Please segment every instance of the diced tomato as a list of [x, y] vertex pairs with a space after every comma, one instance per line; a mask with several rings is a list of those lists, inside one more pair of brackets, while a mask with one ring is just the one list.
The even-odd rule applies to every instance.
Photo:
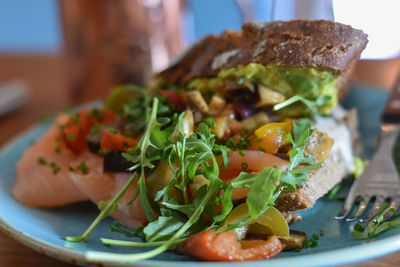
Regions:
[[283, 250], [284, 246], [276, 236], [271, 236], [269, 239], [265, 240], [238, 241], [232, 231], [226, 232], [216, 235], [213, 229], [208, 231], [201, 232], [192, 236], [186, 241], [182, 245], [183, 250], [187, 253], [203, 260], [214, 261], [236, 261], [255, 260], [268, 259], [276, 255]]
[[219, 172], [219, 176], [222, 181], [226, 182], [230, 181], [238, 176], [243, 170], [241, 169], [236, 169], [230, 168], [226, 169], [222, 167], [220, 167]]
[[178, 106], [182, 104], [183, 100], [183, 96], [175, 91], [171, 90], [160, 90], [160, 94], [167, 97], [166, 101], [168, 104], [172, 104], [176, 106]]
[[135, 146], [139, 142], [135, 139], [118, 133], [113, 133], [105, 129], [104, 128], [100, 146], [103, 151], [107, 149], [112, 150], [126, 151], [126, 150]]
[[108, 124], [113, 125], [116, 119], [116, 114], [112, 111], [100, 109], [92, 109], [90, 110], [86, 109], [80, 111], [76, 114], [72, 116], [67, 123], [63, 126], [62, 131], [62, 137], [64, 142], [69, 149], [75, 153], [79, 154], [87, 148], [86, 137], [93, 126], [97, 123]]

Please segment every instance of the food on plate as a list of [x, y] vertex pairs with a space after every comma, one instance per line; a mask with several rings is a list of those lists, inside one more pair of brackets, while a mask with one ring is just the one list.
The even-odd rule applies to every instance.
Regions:
[[[18, 176], [13, 193], [18, 200], [27, 205], [39, 207], [52, 207], [89, 199], [98, 205], [101, 213], [80, 237], [67, 237], [67, 241], [86, 241], [91, 232], [102, 219], [109, 215], [120, 221], [111, 226], [112, 230], [143, 237], [146, 243], [102, 239], [103, 243], [110, 245], [153, 246], [157, 248], [143, 253], [121, 255], [109, 253], [88, 252], [86, 256], [91, 260], [111, 260], [129, 262], [147, 259], [175, 247], [202, 260], [233, 261], [268, 259], [283, 250], [301, 248], [305, 240], [305, 235], [291, 231], [288, 224], [300, 219], [297, 210], [311, 208], [315, 202], [353, 170], [352, 141], [356, 139], [354, 113], [345, 111], [337, 105], [350, 72], [367, 42], [367, 36], [361, 31], [342, 24], [326, 21], [308, 21], [298, 20], [289, 22], [245, 23], [241, 32], [227, 31], [219, 36], [209, 36], [197, 43], [169, 68], [155, 76], [145, 88], [128, 85], [119, 87], [112, 91], [103, 107], [81, 110], [68, 117], [60, 116], [57, 121], [37, 143], [27, 150], [17, 166]], [[137, 231], [135, 235], [122, 228], [120, 224]], [[60, 199], [56, 197], [61, 186], [65, 186]]]
[[12, 191], [17, 200], [27, 206], [40, 207], [54, 207], [87, 200], [89, 198], [77, 188], [70, 178], [68, 168], [70, 164], [77, 156], [70, 150], [66, 146], [64, 142], [62, 142], [60, 132], [60, 126], [64, 125], [69, 120], [69, 116], [65, 115], [60, 115], [46, 133], [27, 150], [17, 164], [17, 180]]

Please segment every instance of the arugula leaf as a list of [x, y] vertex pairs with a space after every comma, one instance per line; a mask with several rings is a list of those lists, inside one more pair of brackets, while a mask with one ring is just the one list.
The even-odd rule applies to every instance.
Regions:
[[299, 95], [296, 95], [278, 104], [274, 105], [273, 110], [273, 111], [277, 111], [291, 105], [296, 102], [300, 102], [304, 104], [309, 110], [312, 116], [316, 116], [320, 115], [320, 108], [331, 100], [331, 96], [326, 95], [322, 95], [320, 96], [315, 100], [310, 100], [304, 97]]
[[151, 222], [143, 229], [143, 233], [144, 233], [148, 242], [157, 241], [163, 240], [163, 241], [167, 240], [178, 230], [183, 226], [184, 222], [181, 221], [174, 217], [169, 217], [159, 216], [159, 217], [156, 221]]
[[127, 237], [141, 237], [143, 234], [143, 228], [145, 227], [138, 227], [134, 233], [133, 233], [122, 228], [122, 224], [118, 221], [114, 221], [113, 224], [109, 225], [110, 230], [108, 231], [113, 232], [118, 232], [123, 234]]
[[342, 183], [339, 183], [333, 187], [329, 192], [328, 194], [328, 198], [331, 200], [344, 200], [345, 198], [345, 196], [343, 195], [338, 195], [338, 194], [342, 187]]
[[130, 161], [135, 164], [128, 170], [132, 171], [140, 167], [140, 176], [138, 182], [138, 189], [135, 197], [140, 196], [141, 203], [147, 219], [150, 221], [154, 221], [153, 215], [155, 212], [149, 201], [147, 189], [145, 181], [145, 168], [154, 168], [153, 161], [160, 159], [159, 157], [147, 157], [148, 150], [152, 147], [157, 149], [158, 147], [151, 142], [151, 137], [153, 133], [156, 128], [163, 125], [157, 119], [157, 115], [159, 104], [158, 98], [154, 98], [152, 108], [151, 114], [148, 121], [146, 129], [139, 142], [135, 148], [129, 150], [128, 153], [123, 153], [124, 158]]
[[314, 164], [312, 157], [304, 157], [304, 151], [309, 139], [314, 131], [311, 129], [312, 123], [309, 119], [300, 119], [299, 124], [293, 121], [293, 128], [292, 126], [293, 138], [289, 133], [285, 133], [287, 137], [290, 141], [292, 143], [293, 147], [289, 152], [290, 161], [289, 170], [292, 170], [300, 164]]
[[270, 206], [274, 206], [274, 195], [276, 192], [276, 190], [279, 186], [280, 178], [282, 171], [276, 167], [271, 168], [265, 168], [259, 173], [255, 176], [246, 199], [246, 202], [248, 207], [249, 213], [253, 219], [257, 218], [260, 215]]
[[[288, 170], [284, 172], [278, 168], [264, 168], [260, 173], [241, 173], [227, 185], [219, 179], [219, 168], [216, 155], [222, 156], [224, 166], [228, 168], [229, 162], [228, 152], [231, 150], [222, 144], [216, 144], [216, 138], [210, 129], [216, 126], [212, 119], [207, 119], [199, 124], [197, 131], [189, 135], [184, 135], [183, 122], [184, 113], [176, 115], [172, 121], [163, 120], [157, 117], [159, 106], [155, 97], [153, 104], [146, 121], [146, 129], [136, 147], [125, 153], [124, 157], [133, 163], [131, 170], [140, 170], [140, 176], [138, 182], [138, 191], [136, 196], [140, 196], [143, 208], [150, 223], [142, 230], [149, 244], [160, 246], [152, 250], [142, 253], [123, 255], [117, 255], [110, 253], [99, 253], [89, 252], [85, 254], [88, 260], [114, 260], [120, 262], [132, 262], [150, 258], [176, 246], [177, 242], [184, 239], [188, 236], [207, 229], [218, 228], [223, 231], [247, 224], [256, 218], [272, 205], [282, 190], [286, 187], [294, 186], [304, 181], [308, 171], [318, 168], [321, 164], [314, 164], [311, 158], [304, 157], [304, 149], [312, 132], [311, 127], [311, 122], [303, 120], [293, 126], [293, 135], [287, 134], [293, 146], [289, 154], [291, 163]], [[147, 195], [147, 189], [144, 177], [145, 169], [153, 169], [157, 160], [167, 160], [175, 175], [169, 184], [156, 193], [154, 200], [159, 206], [160, 215], [155, 221], [153, 217], [154, 212]], [[233, 209], [232, 193], [235, 188], [250, 188], [246, 202], [249, 208], [249, 217], [236, 225], [230, 225], [220, 228], [226, 217]], [[186, 191], [193, 182], [196, 175], [202, 175], [208, 182], [199, 188], [194, 197], [189, 197]], [[104, 244], [143, 246], [134, 242], [128, 244], [118, 240], [111, 241], [103, 239]], [[214, 223], [207, 225], [201, 219], [206, 212]], [[221, 203], [221, 214], [216, 214], [213, 208]], [[308, 164], [300, 169], [300, 164]], [[170, 195], [171, 190], [178, 193]], [[168, 128], [165, 123], [170, 123]]]

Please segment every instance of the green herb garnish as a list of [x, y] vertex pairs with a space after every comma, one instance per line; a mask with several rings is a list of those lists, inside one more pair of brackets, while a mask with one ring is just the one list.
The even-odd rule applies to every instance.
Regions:
[[[387, 202], [384, 202], [379, 209], [376, 216], [368, 222], [364, 224], [355, 224], [354, 229], [351, 233], [351, 236], [356, 239], [365, 239], [372, 238], [387, 230], [400, 226], [400, 220], [395, 219], [400, 216], [400, 212], [396, 212], [396, 210], [390, 206]], [[385, 216], [389, 217], [388, 220], [385, 220]], [[391, 216], [387, 215], [391, 213]]]
[[38, 164], [43, 165], [44, 165], [48, 162], [42, 157], [39, 157], [38, 160]]
[[49, 165], [52, 169], [53, 174], [57, 174], [60, 170], [60, 167], [58, 166], [57, 165], [55, 162], [51, 162]]
[[243, 171], [247, 171], [248, 169], [248, 164], [246, 162], [242, 162], [244, 163], [241, 163], [241, 167]]
[[61, 147], [60, 146], [56, 146], [54, 151], [57, 153], [61, 153]]
[[143, 235], [143, 228], [145, 227], [138, 227], [134, 233], [133, 233], [122, 228], [123, 227], [121, 223], [117, 221], [114, 221], [113, 224], [109, 225], [110, 231], [111, 232], [118, 232], [123, 234], [127, 237], [142, 237]]
[[76, 168], [77, 171], [81, 171], [83, 175], [84, 174], [85, 175], [89, 173], [89, 168], [84, 161], [80, 163]]
[[258, 146], [258, 150], [262, 151], [262, 152], [266, 153], [266, 149], [264, 147], [260, 146]]
[[273, 107], [273, 111], [277, 111], [284, 108], [289, 106], [296, 102], [300, 102], [304, 104], [308, 109], [313, 117], [314, 116], [320, 115], [320, 108], [331, 100], [331, 96], [323, 95], [319, 97], [314, 100], [310, 100], [306, 98], [299, 95], [296, 95], [292, 97], [278, 104], [277, 104]]
[[[217, 139], [210, 129], [215, 128], [215, 122], [210, 118], [198, 124], [197, 131], [189, 135], [184, 135], [183, 124], [184, 113], [174, 116], [172, 121], [158, 116], [164, 105], [154, 98], [152, 104], [152, 108], [146, 108], [142, 113], [146, 114], [146, 125], [145, 130], [137, 146], [127, 151], [123, 156], [132, 163], [131, 171], [139, 171], [138, 178], [138, 190], [132, 201], [139, 197], [144, 211], [149, 222], [141, 231], [147, 242], [131, 242], [119, 240], [101, 239], [105, 245], [147, 246], [157, 246], [154, 249], [141, 253], [123, 255], [103, 252], [88, 252], [84, 255], [88, 260], [126, 262], [135, 262], [153, 257], [167, 250], [172, 249], [192, 235], [202, 231], [215, 228], [218, 232], [230, 230], [240, 225], [244, 225], [255, 219], [272, 205], [283, 189], [288, 188], [295, 190], [297, 185], [305, 181], [307, 172], [319, 168], [321, 164], [314, 164], [311, 158], [304, 157], [304, 148], [312, 133], [311, 124], [308, 120], [300, 120], [299, 124], [293, 123], [293, 136], [287, 134], [294, 147], [289, 153], [291, 163], [287, 171], [283, 171], [276, 167], [268, 167], [257, 173], [250, 173], [242, 172], [228, 184], [219, 179], [219, 168], [216, 156], [221, 155], [224, 167], [228, 168], [229, 160], [228, 155], [230, 148], [216, 143]], [[168, 162], [173, 172], [173, 176], [168, 184], [155, 194], [154, 200], [150, 201], [144, 173], [154, 171], [156, 165], [160, 160]], [[223, 227], [225, 219], [234, 206], [231, 197], [234, 188], [250, 188], [246, 201], [249, 209], [249, 217], [238, 224]], [[100, 214], [84, 234], [80, 237], [67, 237], [68, 241], [86, 241], [90, 233], [100, 221], [117, 209], [116, 203], [136, 178], [134, 175], [117, 196], [107, 202], [99, 202]], [[208, 181], [197, 190], [195, 196], [189, 197], [187, 190], [198, 175]], [[241, 137], [239, 142], [232, 140], [227, 142], [237, 149], [244, 148], [249, 145], [249, 138]], [[119, 224], [110, 225], [111, 231], [117, 231], [129, 236], [131, 233], [121, 228]], [[212, 222], [211, 226], [204, 222], [201, 216], [206, 213]], [[175, 195], [170, 193], [172, 187], [182, 195], [181, 201]], [[213, 208], [217, 205], [221, 205], [221, 212], [217, 214]], [[176, 127], [179, 131], [178, 136], [171, 137]], [[157, 211], [159, 215], [157, 219], [153, 216]], [[304, 167], [299, 167], [300, 164], [308, 164]], [[242, 167], [248, 168], [243, 163]]]
[[74, 141], [75, 137], [75, 136], [71, 134], [67, 134], [66, 139], [69, 141]]
[[304, 240], [303, 245], [306, 248], [313, 248], [317, 246], [318, 246], [318, 242], [316, 240], [312, 239], [306, 239], [308, 240]]

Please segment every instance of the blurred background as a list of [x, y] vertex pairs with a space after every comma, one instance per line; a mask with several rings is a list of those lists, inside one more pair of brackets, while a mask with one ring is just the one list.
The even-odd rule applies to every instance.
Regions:
[[114, 85], [122, 83], [143, 84], [150, 75], [165, 68], [173, 58], [199, 39], [208, 34], [218, 34], [226, 29], [239, 30], [243, 22], [254, 20], [258, 21], [287, 20], [295, 18], [329, 19], [351, 25], [368, 33], [370, 41], [354, 74], [353, 81], [382, 88], [390, 88], [400, 68], [400, 34], [398, 34], [400, 1], [394, 0], [278, 0], [115, 0], [0, 0], [0, 128], [0, 142], [3, 142], [23, 129], [37, 121], [42, 114], [53, 113], [70, 106], [104, 97]]

